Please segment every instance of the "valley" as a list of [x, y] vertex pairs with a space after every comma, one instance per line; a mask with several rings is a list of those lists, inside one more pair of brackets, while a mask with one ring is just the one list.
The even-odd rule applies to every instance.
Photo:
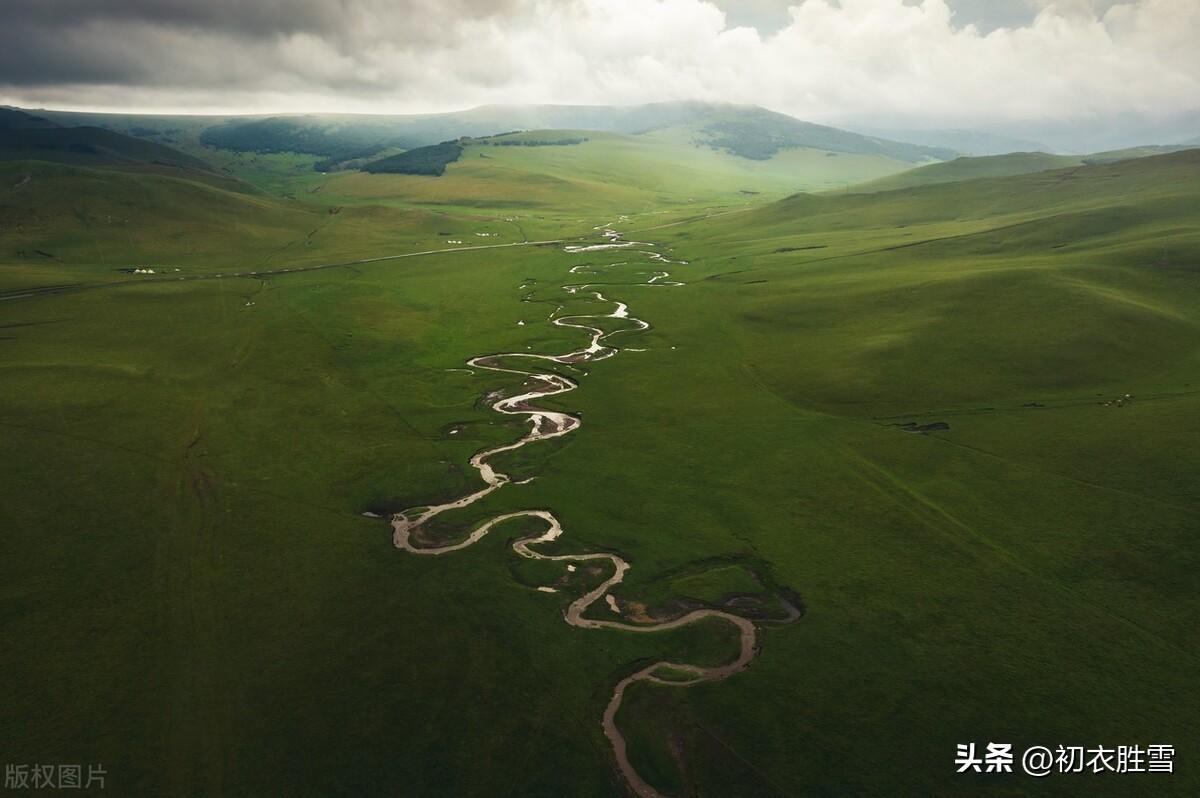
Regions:
[[[69, 130], [97, 128], [85, 160], [14, 146], [0, 162], [0, 422], [5, 645], [0, 674], [15, 685], [0, 727], [11, 760], [104, 761], [117, 794], [721, 796], [952, 794], [964, 785], [952, 764], [956, 744], [989, 737], [1020, 745], [1173, 743], [1183, 759], [1195, 749], [1197, 449], [1188, 444], [1200, 398], [1200, 150], [1153, 148], [1103, 157], [1021, 153], [964, 158], [704, 104], [590, 109], [551, 106], [362, 120], [351, 137], [331, 125], [238, 128], [236, 120], [31, 112]], [[462, 150], [439, 174], [370, 173], [364, 166], [449, 140]], [[1079, 774], [1036, 781], [1036, 795], [1128, 795], [1130, 781]], [[983, 774], [972, 795], [1034, 794], [1031, 782]], [[1183, 764], [1154, 794], [1191, 795], [1197, 782]], [[259, 151], [203, 143], [214, 127], [222, 137], [255, 135]]]

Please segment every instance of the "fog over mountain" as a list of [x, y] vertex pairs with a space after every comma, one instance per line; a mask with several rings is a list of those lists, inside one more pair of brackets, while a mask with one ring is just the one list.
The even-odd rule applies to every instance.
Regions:
[[483, 104], [630, 104], [687, 99], [749, 103], [827, 124], [883, 129], [972, 129], [1076, 150], [1105, 146], [1176, 135], [1200, 102], [1200, 4], [1192, 0], [1001, 0], [721, 0], [346, 0], [338, 4], [315, 0], [217, 0], [200, 4], [181, 0], [8, 0], [0, 40], [0, 102], [27, 107], [160, 112], [270, 113], [312, 111], [403, 113], [457, 110]]

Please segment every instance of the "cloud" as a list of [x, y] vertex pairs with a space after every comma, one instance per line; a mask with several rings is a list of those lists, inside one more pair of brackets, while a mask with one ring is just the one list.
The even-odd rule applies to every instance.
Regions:
[[[323, 110], [398, 112], [460, 108], [483, 103], [631, 103], [688, 98], [756, 103], [811, 119], [929, 120], [963, 125], [1034, 118], [1084, 118], [1123, 113], [1167, 114], [1200, 106], [1200, 4], [1192, 0], [1011, 0], [1001, 16], [969, 0], [795, 0], [773, 33], [735, 24], [717, 4], [700, 0], [270, 0], [131, 0], [97, 3], [80, 0], [6, 0], [6, 24], [0, 32], [0, 97], [15, 104], [169, 111], [261, 112]], [[756, 14], [780, 3], [720, 4]]]

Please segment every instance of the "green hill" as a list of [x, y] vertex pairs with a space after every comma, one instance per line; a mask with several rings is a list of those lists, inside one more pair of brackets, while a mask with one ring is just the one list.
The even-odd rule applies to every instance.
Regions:
[[115, 166], [146, 164], [197, 170], [208, 170], [208, 165], [201, 160], [160, 144], [120, 134], [98, 127], [23, 127], [0, 129], [0, 160], [22, 160], [35, 159], [89, 166]]
[[203, 144], [235, 150], [274, 153], [291, 151], [324, 156], [330, 164], [363, 156], [390, 147], [412, 148], [461, 137], [478, 137], [519, 129], [571, 129], [636, 134], [681, 127], [692, 131], [695, 145], [715, 147], [745, 158], [766, 159], [783, 150], [802, 148], [857, 154], [874, 154], [914, 163], [953, 156], [953, 151], [896, 142], [809, 123], [753, 106], [685, 102], [629, 106], [486, 106], [463, 112], [435, 115], [384, 117], [323, 116], [281, 117], [229, 121], [206, 129], [199, 138]]
[[[404, 116], [322, 115], [255, 117], [207, 117], [149, 116], [38, 111], [42, 117], [59, 124], [99, 126], [160, 145], [169, 145], [273, 194], [296, 196], [315, 187], [304, 171], [331, 172], [363, 168], [412, 150], [462, 138], [479, 139], [532, 130], [544, 136], [591, 138], [593, 132], [645, 140], [645, 153], [661, 157], [678, 169], [681, 180], [651, 163], [652, 171], [667, 180], [665, 191], [673, 197], [688, 190], [696, 175], [714, 167], [732, 181], [725, 189], [772, 194], [846, 186], [901, 171], [914, 165], [953, 156], [949, 150], [896, 142], [805, 122], [757, 107], [695, 102], [678, 102], [630, 106], [485, 106], [454, 113]], [[365, 197], [402, 201], [372, 187]], [[387, 162], [399, 167], [423, 155]], [[535, 187], [534, 196], [544, 195], [544, 184]], [[775, 167], [769, 170], [754, 166], [755, 162]], [[743, 163], [731, 168], [727, 157]], [[572, 175], [555, 175], [571, 182]]]
[[1195, 146], [1183, 144], [1184, 145], [1147, 145], [1094, 153], [1083, 157], [1082, 162], [1089, 164], [1099, 164], [1173, 153], [1195, 148]]
[[389, 147], [419, 147], [426, 143], [421, 135], [391, 124], [385, 119], [328, 120], [321, 117], [307, 116], [298, 118], [280, 117], [247, 120], [237, 119], [207, 128], [199, 136], [200, 143], [208, 146], [243, 152], [272, 153], [299, 153], [322, 156], [321, 169], [330, 168], [340, 162], [367, 157]]
[[[737, 524], [739, 544], [772, 559], [781, 578], [806, 585], [807, 626], [790, 641], [781, 633], [772, 676], [750, 680], [737, 699], [713, 694], [671, 704], [675, 723], [647, 696], [640, 721], [662, 737], [719, 721], [740, 700], [739, 729], [772, 729], [772, 747], [753, 746], [755, 766], [782, 794], [943, 795], [964, 790], [947, 767], [912, 767], [913, 762], [938, 762], [982, 724], [1009, 731], [1017, 748], [1082, 730], [1099, 737], [1172, 735], [1193, 741], [1200, 700], [1188, 686], [1198, 638], [1200, 551], [1196, 537], [1200, 449], [1180, 443], [1195, 434], [1200, 395], [1200, 151], [850, 196], [803, 196], [682, 226], [636, 232], [673, 248], [688, 287], [637, 299], [675, 350], [632, 370], [620, 387], [634, 396], [601, 405], [606, 413], [638, 418], [625, 439], [659, 466], [638, 465], [638, 476], [660, 492], [679, 490], [668, 462], [703, 450], [707, 475], [720, 475], [723, 494], [747, 497], [723, 522]], [[736, 794], [743, 774], [724, 763], [692, 760], [687, 776], [717, 794]], [[687, 407], [689, 450], [665, 419]], [[1097, 791], [1117, 797], [1127, 788], [1114, 783]], [[1071, 794], [1075, 787], [1060, 781], [1050, 794]], [[670, 767], [665, 743], [656, 760]], [[1191, 776], [1179, 794], [1196, 791]]]
[[[784, 148], [769, 158], [747, 159], [715, 146], [695, 146], [693, 130], [675, 127], [638, 135], [581, 130], [544, 130], [461, 141], [454, 145], [463, 149], [454, 162], [437, 159], [442, 176], [366, 173], [393, 169], [388, 164], [422, 161], [436, 151], [432, 148], [417, 149], [364, 167], [365, 172], [333, 172], [323, 183], [322, 196], [349, 203], [378, 202], [411, 206], [490, 209], [508, 216], [516, 212], [560, 215], [611, 211], [635, 213], [674, 207], [741, 204], [779, 198], [795, 192], [823, 190], [905, 170], [910, 164], [878, 153], [840, 153], [808, 148]], [[572, 143], [553, 146], [504, 146], [533, 140]], [[444, 154], [455, 155], [448, 146]]]
[[[697, 119], [685, 122], [681, 126], [693, 132], [696, 144], [723, 150], [749, 159], [767, 159], [784, 150], [800, 148], [842, 153], [879, 155], [913, 163], [954, 157], [952, 150], [896, 142], [802, 121], [786, 115], [751, 106], [716, 106], [707, 106]], [[668, 128], [678, 125], [663, 125]]]
[[505, 231], [494, 242], [512, 241], [514, 231], [475, 220], [448, 219], [419, 210], [397, 211], [374, 206], [348, 207], [323, 203], [307, 203], [225, 189], [199, 181], [153, 172], [107, 168], [90, 168], [39, 161], [0, 162], [0, 217], [6, 221], [0, 231], [0, 290], [63, 283], [129, 280], [128, 269], [153, 268], [155, 278], [325, 263], [443, 245], [435, 233], [442, 230], [464, 237], [474, 231]]
[[1053, 155], [1041, 152], [1026, 152], [992, 156], [962, 157], [951, 161], [924, 166], [852, 187], [854, 192], [869, 193], [983, 178], [1013, 176], [1083, 165], [1094, 165], [1179, 152], [1191, 148], [1183, 145], [1171, 146], [1152, 145], [1097, 153], [1083, 156]]
[[229, 190], [250, 191], [250, 186], [229, 176], [218, 173], [204, 160], [161, 143], [95, 126], [63, 126], [47, 118], [12, 109], [0, 109], [0, 161], [16, 161], [35, 160], [97, 168], [109, 168], [158, 173], [206, 183]]
[[41, 129], [58, 127], [57, 124], [43, 117], [33, 115], [19, 109], [4, 107], [0, 107], [0, 130], [18, 130]]
[[999, 177], [1019, 175], [1083, 164], [1082, 158], [1074, 156], [1053, 155], [1040, 152], [1024, 152], [993, 156], [961, 157], [947, 162], [928, 165], [853, 187], [856, 192], [879, 192], [987, 177]]
[[32, 161], [0, 162], [0, 184], [8, 189], [0, 194], [0, 212], [7, 222], [0, 234], [0, 260], [13, 264], [10, 275], [23, 269], [47, 271], [43, 282], [52, 282], [55, 271], [74, 278], [85, 273], [97, 278], [120, 267], [151, 264], [192, 267], [226, 262], [239, 251], [251, 254], [295, 240], [323, 222], [323, 209], [295, 206], [273, 199], [224, 190], [204, 183], [155, 173]]

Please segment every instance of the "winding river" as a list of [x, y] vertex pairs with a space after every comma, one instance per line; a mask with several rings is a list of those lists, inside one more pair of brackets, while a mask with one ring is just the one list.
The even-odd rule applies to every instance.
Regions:
[[[638, 633], [660, 632], [693, 624], [704, 619], [717, 619], [738, 629], [741, 649], [733, 660], [715, 667], [659, 660], [617, 681], [602, 717], [603, 730], [611, 744], [619, 771], [634, 793], [643, 798], [664, 797], [632, 767], [616, 718], [627, 688], [638, 680], [669, 687], [683, 687], [724, 679], [745, 669], [758, 652], [757, 627], [751, 620], [719, 609], [696, 609], [669, 620], [641, 623], [588, 618], [585, 612], [603, 598], [615, 613], [620, 611], [610, 591], [623, 581], [631, 563], [611, 553], [545, 554], [537, 548], [561, 537], [564, 528], [553, 512], [543, 509], [518, 511], [496, 516], [476, 526], [464, 540], [446, 545], [422, 545], [414, 540], [414, 533], [433, 518], [448, 511], [467, 507], [509, 484], [518, 484], [489, 464], [493, 457], [537, 442], [564, 436], [581, 427], [579, 417], [537, 406], [538, 400], [572, 391], [579, 383], [552, 371], [516, 367], [508, 361], [540, 361], [567, 366], [611, 358], [621, 351], [608, 340], [619, 334], [648, 330], [648, 322], [629, 316], [626, 303], [607, 299], [594, 283], [562, 286], [568, 294], [588, 293], [600, 302], [612, 302], [616, 307], [608, 314], [550, 315], [554, 326], [581, 329], [591, 336], [587, 347], [565, 354], [505, 353], [476, 356], [467, 361], [469, 367], [526, 377], [524, 393], [495, 400], [490, 407], [503, 414], [526, 416], [531, 428], [515, 442], [479, 451], [469, 461], [478, 472], [485, 486], [452, 502], [406, 509], [391, 516], [394, 546], [417, 555], [441, 555], [470, 547], [499, 525], [517, 518], [538, 519], [545, 527], [543, 532], [513, 541], [512, 549], [524, 558], [572, 564], [602, 560], [612, 564], [612, 575], [590, 591], [571, 602], [564, 613], [567, 624], [584, 629], [610, 629]], [[566, 252], [577, 253], [626, 248], [659, 264], [677, 263], [651, 250], [634, 248], [653, 246], [642, 242], [626, 241], [608, 225], [598, 227], [605, 243], [565, 247]], [[634, 326], [607, 332], [586, 321], [590, 319], [624, 319]], [[666, 271], [656, 271], [642, 286], [679, 286]], [[780, 599], [791, 619], [799, 616], [799, 610]], [[575, 266], [569, 272], [579, 275], [581, 267]]]

